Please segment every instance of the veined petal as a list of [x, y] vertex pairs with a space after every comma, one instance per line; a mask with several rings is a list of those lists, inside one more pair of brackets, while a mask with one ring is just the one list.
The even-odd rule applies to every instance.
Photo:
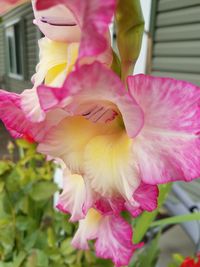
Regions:
[[0, 90], [0, 118], [3, 122], [10, 133], [14, 138], [25, 138], [39, 142], [44, 136], [47, 131], [53, 126], [59, 123], [59, 121], [63, 119], [66, 115], [66, 111], [56, 109], [53, 112], [54, 115], [52, 117], [52, 111], [48, 114], [45, 121], [38, 123], [34, 123], [30, 121], [26, 118], [26, 114], [23, 111], [21, 107], [21, 95]]
[[0, 93], [0, 117], [6, 127], [14, 138], [19, 138], [29, 134], [28, 130], [30, 126], [30, 124], [26, 122], [25, 116], [20, 108], [20, 96], [14, 93], [10, 93], [6, 91], [1, 90]]
[[133, 196], [134, 199], [136, 203], [134, 204], [136, 205], [131, 205], [131, 203], [126, 201], [125, 206], [130, 213], [135, 217], [136, 217], [144, 211], [146, 211], [150, 212], [156, 209], [157, 208], [157, 204], [159, 192], [158, 187], [155, 185], [151, 185], [141, 182], [141, 183], [134, 193]]
[[42, 122], [45, 118], [45, 113], [40, 106], [40, 103], [38, 97], [36, 88], [44, 82], [48, 85], [59, 87], [63, 84], [67, 76], [72, 70], [75, 64], [76, 60], [78, 56], [78, 50], [79, 44], [75, 43], [69, 44], [52, 41], [46, 38], [44, 38], [39, 41], [40, 53], [40, 61], [36, 69], [36, 73], [33, 78], [34, 86], [33, 88], [24, 91], [21, 96], [21, 106], [25, 113], [27, 118], [33, 122]]
[[66, 169], [64, 170], [63, 181], [63, 191], [59, 198], [59, 200], [57, 206], [58, 209], [66, 213], [70, 213], [71, 215], [70, 221], [77, 221], [85, 217], [85, 213], [86, 214], [89, 208], [87, 204], [87, 209], [84, 209], [85, 203], [88, 198], [86, 195], [88, 192], [84, 180], [82, 176], [78, 174], [72, 174]]
[[96, 256], [106, 259], [112, 259], [116, 267], [127, 266], [132, 258], [133, 254], [136, 249], [141, 247], [141, 245], [134, 245], [132, 242], [132, 235], [133, 235], [131, 226], [125, 220], [118, 216], [107, 216], [103, 218], [99, 227], [97, 240], [95, 244]]
[[[123, 121], [129, 135], [133, 136], [137, 135], [143, 125], [143, 112], [132, 97], [129, 96], [119, 79], [113, 72], [97, 62], [90, 65], [82, 66], [69, 75], [62, 89], [42, 86], [38, 87], [38, 93], [42, 109], [47, 112], [53, 108], [57, 107], [61, 107], [69, 113], [71, 117], [64, 120], [54, 129], [49, 132], [43, 141], [39, 146], [39, 151], [48, 155], [61, 158], [72, 171], [76, 173], [84, 173], [91, 184], [91, 188], [103, 197], [117, 198], [122, 197], [133, 204], [134, 203], [133, 194], [140, 182], [140, 178], [138, 174], [137, 167], [133, 158], [132, 151], [133, 143], [126, 133], [123, 123]], [[85, 74], [90, 73], [90, 75]]]
[[[127, 92], [119, 78], [110, 70], [100, 64], [101, 63], [96, 62], [90, 65], [85, 65], [81, 67], [71, 74], [64, 84], [64, 86], [70, 90], [70, 94], [76, 95], [76, 101], [78, 104], [81, 102], [107, 101], [116, 105], [120, 112], [127, 132], [130, 137], [135, 137], [139, 132], [143, 126], [144, 120], [143, 115], [143, 111], [136, 102]], [[90, 75], [85, 75], [86, 73], [90, 73]]]
[[177, 180], [184, 180], [189, 181], [200, 176], [200, 140], [199, 136], [200, 130], [200, 88], [194, 85], [189, 83], [168, 78], [159, 78], [141, 75], [137, 75], [128, 78], [128, 83], [130, 92], [144, 111], [145, 117], [145, 125], [139, 136], [135, 137], [133, 151], [140, 170], [142, 180], [148, 184], [157, 184]]
[[116, 1], [114, 0], [100, 1], [102, 0], [89, 0], [85, 1], [79, 0], [44, 0], [46, 1], [40, 0], [36, 0], [36, 7], [38, 10], [47, 9], [53, 6], [61, 4], [67, 5], [65, 6], [72, 11], [81, 29], [82, 33], [81, 41], [80, 46], [79, 58], [91, 56], [95, 56], [102, 53], [107, 49], [108, 45], [106, 38], [106, 31], [108, 30], [108, 26], [111, 21], [112, 17], [114, 13]]
[[94, 209], [90, 209], [85, 219], [79, 221], [79, 227], [72, 241], [72, 245], [77, 248], [79, 249], [88, 250], [89, 248], [88, 244], [88, 240], [92, 240], [97, 238], [100, 224], [101, 220], [101, 214], [95, 210]]
[[39, 42], [40, 56], [40, 61], [38, 65], [37, 66], [37, 71], [34, 77], [35, 85], [36, 86], [41, 85], [44, 80], [47, 85], [52, 85], [54, 81], [54, 86], [61, 87], [64, 81], [64, 79], [56, 84], [55, 84], [54, 80], [59, 74], [60, 73], [65, 72], [63, 73], [69, 74], [72, 70], [78, 57], [79, 43], [72, 43], [68, 44], [68, 43], [57, 42], [50, 40], [46, 38], [42, 38]]
[[106, 129], [100, 125], [95, 125], [89, 121], [85, 120], [84, 118], [80, 116], [72, 117], [66, 116], [66, 118], [48, 132], [45, 137], [40, 143], [38, 147], [38, 151], [47, 155], [49, 155], [55, 158], [61, 158], [65, 163], [68, 168], [74, 173], [83, 173], [84, 155], [84, 150], [87, 143], [95, 136], [100, 133], [104, 132]]
[[76, 248], [83, 249], [89, 249], [87, 242], [89, 240], [96, 239], [95, 248], [97, 256], [106, 259], [112, 259], [116, 267], [124, 266], [128, 264], [132, 256], [134, 251], [138, 246], [132, 244], [132, 231], [131, 227], [125, 220], [118, 216], [102, 216], [100, 213], [93, 209], [90, 209], [85, 219], [80, 221], [78, 230], [74, 237], [72, 243]]
[[91, 187], [102, 196], [106, 197], [121, 196], [127, 201], [134, 202], [132, 197], [134, 192], [140, 183], [140, 179], [137, 174], [137, 166], [134, 165], [134, 161], [132, 153], [132, 142], [125, 133], [121, 132], [120, 133], [107, 135], [99, 135], [93, 138], [87, 145], [85, 150], [84, 161], [84, 169], [86, 177], [90, 180]]
[[99, 195], [99, 198], [95, 200], [95, 205], [93, 205], [98, 211], [104, 215], [114, 215], [112, 214], [118, 215], [125, 209], [124, 206], [125, 201], [123, 197], [119, 196], [109, 197], [103, 197]]
[[40, 122], [44, 120], [46, 116], [45, 112], [41, 109], [39, 99], [37, 93], [36, 88], [31, 88], [33, 89], [28, 89], [24, 91], [21, 95], [20, 104], [23, 110], [24, 114], [26, 114], [27, 119], [28, 119], [33, 122]]

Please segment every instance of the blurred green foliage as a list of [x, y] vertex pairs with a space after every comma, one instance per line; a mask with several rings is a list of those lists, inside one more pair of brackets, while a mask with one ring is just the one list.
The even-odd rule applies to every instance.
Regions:
[[[92, 252], [88, 252], [78, 251], [73, 248], [70, 243], [77, 226], [68, 222], [68, 216], [57, 212], [53, 207], [53, 195], [58, 189], [57, 185], [53, 182], [53, 177], [55, 166], [50, 162], [46, 161], [44, 157], [36, 152], [36, 148], [34, 144], [30, 144], [23, 140], [18, 140], [15, 146], [12, 142], [7, 146], [10, 154], [9, 159], [1, 160], [0, 163], [0, 267], [89, 267], [87, 266], [98, 267], [103, 266], [108, 267], [113, 266], [110, 261], [104, 261], [96, 259]], [[13, 160], [15, 147], [17, 147], [18, 157], [17, 161]]]
[[178, 254], [174, 254], [173, 257], [173, 262], [168, 265], [168, 267], [180, 267], [184, 260], [184, 257], [182, 255]]

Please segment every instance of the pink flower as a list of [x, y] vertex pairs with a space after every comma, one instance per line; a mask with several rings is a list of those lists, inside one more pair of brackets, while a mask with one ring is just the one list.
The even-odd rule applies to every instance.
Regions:
[[108, 215], [104, 216], [94, 209], [90, 209], [85, 219], [81, 220], [79, 223], [79, 227], [72, 241], [72, 245], [77, 248], [86, 250], [89, 249], [88, 242], [86, 241], [95, 239], [95, 250], [97, 256], [106, 259], [112, 259], [116, 267], [128, 265], [131, 258], [133, 254], [136, 249], [141, 247], [143, 244], [133, 245], [132, 242], [132, 229], [130, 225], [123, 219], [119, 216]]
[[[200, 126], [199, 115], [199, 103], [200, 93], [199, 88], [189, 83], [170, 79], [158, 78], [142, 75], [133, 76], [128, 78], [129, 91], [126, 91], [118, 77], [112, 72], [98, 63], [82, 66], [69, 75], [62, 88], [52, 88], [41, 85], [38, 89], [38, 94], [41, 106], [48, 118], [40, 123], [33, 123], [26, 119], [20, 107], [20, 96], [12, 93], [1, 92], [1, 118], [15, 137], [28, 136], [39, 142], [38, 150], [53, 157], [62, 159], [71, 173], [81, 175], [82, 179], [89, 181], [89, 189], [95, 192], [95, 197], [100, 196], [108, 200], [113, 205], [122, 198], [128, 206], [150, 210], [155, 208], [157, 195], [157, 184], [178, 180], [184, 180], [188, 181], [197, 178], [199, 174], [199, 130]], [[152, 199], [150, 203], [145, 203], [144, 195], [148, 195], [148, 199]], [[98, 200], [98, 205], [105, 208], [106, 203]]]
[[112, 196], [116, 192], [131, 204], [134, 192], [139, 202], [142, 202], [141, 191], [145, 191], [148, 196], [157, 191], [154, 187], [149, 188], [143, 184], [155, 185], [177, 180], [184, 180], [189, 181], [198, 177], [200, 162], [200, 142], [199, 138], [200, 122], [199, 118], [200, 114], [199, 102], [200, 98], [200, 92], [198, 87], [189, 83], [168, 78], [157, 78], [143, 75], [129, 76], [127, 92], [120, 80], [115, 74], [98, 63], [93, 64], [81, 67], [69, 75], [62, 89], [39, 86], [38, 91], [41, 106], [47, 114], [55, 108], [65, 110], [69, 115], [55, 127], [51, 129], [39, 145], [38, 150], [51, 156], [61, 158], [72, 172], [81, 174], [89, 180], [92, 188], [102, 196]]
[[[6, 126], [15, 137], [29, 136], [39, 143], [38, 151], [63, 162], [65, 167], [64, 180], [64, 189], [58, 204], [60, 210], [71, 213], [71, 221], [80, 220], [80, 226], [73, 243], [78, 244], [83, 248], [87, 248], [87, 240], [96, 239], [96, 252], [99, 256], [112, 259], [117, 267], [128, 263], [134, 249], [130, 237], [129, 227], [120, 217], [120, 212], [126, 209], [135, 217], [144, 210], [151, 211], [157, 207], [158, 184], [179, 180], [189, 181], [198, 177], [200, 173], [200, 141], [199, 137], [200, 129], [200, 89], [196, 86], [189, 83], [168, 78], [159, 78], [142, 75], [128, 76], [128, 91], [118, 77], [110, 70], [98, 62], [92, 64], [80, 66], [68, 76], [62, 88], [57, 88], [41, 86], [37, 89], [40, 105], [46, 116], [40, 123], [34, 123], [27, 119], [21, 108], [20, 96], [12, 93], [0, 92], [0, 116]], [[95, 209], [94, 221], [90, 227], [86, 227], [87, 218]], [[115, 237], [117, 242], [112, 242]], [[105, 236], [109, 238], [105, 242]], [[88, 228], [88, 232], [83, 231]]]
[[116, 2], [115, 0], [108, 0], [104, 1], [98, 0], [84, 0], [86, 1], [78, 0], [36, 0], [36, 7], [39, 11], [50, 8], [56, 5], [60, 5], [62, 4], [66, 6], [70, 10], [71, 10], [74, 15], [74, 17], [81, 30], [81, 38], [79, 58], [95, 56], [100, 54], [107, 50], [109, 45], [106, 36], [108, 30], [108, 26], [114, 14]]

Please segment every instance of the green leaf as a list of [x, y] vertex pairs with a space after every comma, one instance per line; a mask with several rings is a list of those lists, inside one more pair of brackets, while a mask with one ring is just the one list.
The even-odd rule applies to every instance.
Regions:
[[144, 21], [142, 12], [140, 4], [140, 0], [119, 0], [116, 11], [116, 18], [115, 16], [117, 31], [117, 42], [122, 64], [122, 79], [125, 80], [128, 75], [133, 73], [133, 69], [138, 57], [140, 52], [143, 34], [144, 28]]
[[52, 227], [49, 227], [47, 230], [47, 238], [49, 247], [54, 247], [56, 242], [55, 235], [54, 231]]
[[10, 253], [12, 250], [14, 246], [15, 239], [15, 235], [13, 227], [10, 223], [6, 228], [3, 229], [3, 231], [0, 231], [0, 245], [4, 248], [5, 254]]
[[20, 173], [18, 172], [18, 168], [14, 168], [10, 174], [8, 176], [6, 180], [6, 188], [8, 191], [9, 192], [18, 192], [20, 189], [19, 183], [20, 177]]
[[47, 182], [41, 182], [34, 184], [31, 190], [30, 195], [32, 199], [36, 201], [40, 201], [48, 199], [55, 193], [58, 189], [57, 185], [51, 182], [45, 181]]
[[174, 262], [169, 264], [168, 267], [180, 267], [184, 260], [184, 257], [182, 255], [178, 254], [173, 254], [173, 258]]
[[134, 243], [138, 243], [141, 242], [141, 241], [149, 228], [150, 228], [152, 223], [155, 219], [159, 211], [159, 209], [164, 203], [167, 196], [171, 189], [171, 185], [172, 186], [169, 182], [169, 184], [159, 186], [159, 195], [158, 206], [157, 210], [154, 211], [149, 213], [150, 212], [145, 212], [139, 217], [134, 221], [136, 222], [135, 227], [133, 239]]
[[165, 219], [159, 220], [156, 221], [151, 224], [152, 227], [159, 226], [163, 226], [173, 224], [177, 224], [185, 222], [200, 220], [200, 212], [195, 213], [182, 215], [180, 215], [176, 216]]
[[136, 226], [134, 228], [133, 242], [136, 243], [142, 242], [141, 241], [149, 228], [152, 222], [153, 221], [154, 221], [157, 215], [158, 211], [156, 210], [150, 213], [148, 212], [144, 212], [137, 220]]
[[37, 256], [35, 251], [34, 251], [30, 254], [32, 255], [29, 255], [28, 259], [27, 259], [25, 267], [37, 267]]
[[20, 267], [23, 262], [24, 261], [26, 257], [26, 253], [23, 251], [22, 251], [17, 255], [18, 256], [14, 258], [13, 267]]
[[156, 265], [157, 259], [158, 261], [159, 251], [158, 243], [160, 236], [160, 232], [156, 237], [156, 238], [152, 240], [149, 244], [145, 246], [142, 252], [143, 253], [140, 253], [136, 261], [133, 262], [130, 267], [136, 266], [136, 262], [137, 263], [137, 267], [155, 267]]
[[20, 215], [16, 217], [16, 228], [21, 231], [25, 231], [30, 229], [34, 227], [35, 225], [36, 227], [36, 223], [35, 222], [32, 218], [25, 216]]
[[36, 250], [37, 260], [37, 267], [48, 267], [49, 262], [48, 257], [42, 250]]
[[11, 216], [7, 216], [5, 217], [0, 219], [0, 230], [2, 231], [3, 228], [5, 228], [10, 225], [11, 221], [12, 221], [12, 217]]
[[3, 192], [5, 183], [2, 181], [0, 181], [0, 193]]
[[20, 139], [16, 140], [17, 145], [21, 148], [26, 149], [34, 149], [36, 145], [33, 143], [28, 142], [24, 139]]
[[174, 261], [179, 265], [177, 266], [181, 265], [184, 260], [184, 257], [182, 255], [178, 254], [173, 254], [173, 257]]
[[11, 167], [9, 162], [7, 161], [0, 161], [0, 177], [2, 175], [9, 170], [10, 170]]
[[65, 256], [68, 256], [74, 252], [75, 252], [75, 248], [73, 246], [72, 248], [71, 242], [71, 238], [69, 238], [65, 240], [61, 243], [60, 253]]
[[13, 267], [13, 263], [0, 262], [0, 267]]
[[34, 231], [31, 235], [30, 233], [24, 240], [24, 249], [28, 252], [34, 247], [38, 238], [38, 233], [39, 231], [38, 230]]

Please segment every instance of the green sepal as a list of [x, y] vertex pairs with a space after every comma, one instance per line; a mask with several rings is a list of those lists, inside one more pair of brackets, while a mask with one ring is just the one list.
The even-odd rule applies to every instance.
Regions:
[[117, 34], [117, 43], [121, 59], [122, 67], [122, 80], [125, 80], [127, 76], [133, 73], [134, 66], [136, 62], [140, 52], [142, 41], [143, 34], [144, 30], [144, 21], [140, 3], [140, 0], [118, 0], [116, 12], [115, 19]]
[[120, 78], [121, 76], [121, 65], [120, 60], [117, 54], [113, 51], [113, 59], [112, 63], [111, 68]]

